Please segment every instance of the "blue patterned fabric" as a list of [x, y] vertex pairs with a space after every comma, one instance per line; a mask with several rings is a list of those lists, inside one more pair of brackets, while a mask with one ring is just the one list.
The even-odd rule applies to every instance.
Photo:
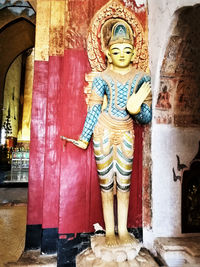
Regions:
[[[130, 115], [126, 109], [127, 102], [128, 98], [128, 93], [130, 86], [130, 82], [132, 82], [130, 94], [131, 96], [134, 91], [136, 82], [137, 82], [139, 74], [136, 74], [134, 78], [129, 80], [124, 84], [120, 83], [119, 81], [115, 83], [111, 76], [106, 75], [107, 83], [102, 77], [98, 76], [93, 80], [92, 90], [94, 90], [96, 94], [103, 98], [104, 94], [107, 94], [108, 104], [104, 112], [109, 113], [113, 118], [120, 119], [126, 118], [130, 116]], [[96, 104], [88, 111], [83, 130], [80, 139], [89, 142], [93, 133], [94, 128], [97, 123], [99, 116], [101, 112], [101, 104]], [[152, 111], [147, 104], [142, 104], [140, 113], [139, 113], [133, 117], [140, 123], [143, 124], [149, 123], [152, 118]], [[150, 81], [150, 76], [146, 75], [142, 77], [137, 86], [136, 91], [137, 92], [143, 83]]]
[[101, 97], [105, 96], [104, 95], [107, 84], [106, 83], [101, 77], [95, 77], [93, 81], [92, 87], [92, 91], [93, 89], [96, 93], [98, 95]]
[[[118, 82], [116, 87], [117, 89], [117, 93], [115, 90], [115, 84], [111, 77], [107, 77], [108, 80], [111, 88], [112, 97], [112, 101], [111, 103], [110, 92], [108, 89], [109, 93], [109, 95], [107, 95], [108, 100], [108, 104], [106, 110], [105, 108], [105, 112], [109, 113], [109, 109], [110, 109], [112, 116], [116, 118], [116, 119], [121, 118], [128, 116], [128, 111], [127, 113], [126, 107], [128, 95], [129, 85], [130, 81], [127, 81], [124, 85]], [[115, 98], [117, 103], [117, 104], [120, 108], [124, 108], [124, 110], [118, 109], [115, 104]], [[109, 88], [108, 86], [107, 84], [107, 88]], [[110, 107], [111, 105], [111, 109]]]
[[84, 140], [88, 142], [91, 138], [94, 128], [98, 120], [99, 114], [100, 116], [101, 109], [101, 105], [99, 104], [97, 105], [95, 105], [88, 111], [84, 126], [84, 128], [80, 137], [81, 140]]
[[127, 91], [129, 83], [128, 81], [125, 85], [125, 86], [118, 82], [117, 85], [117, 105], [121, 108], [122, 108], [126, 107], [126, 105], [128, 94], [128, 89]]
[[135, 119], [141, 124], [145, 124], [149, 123], [152, 119], [152, 110], [153, 109], [149, 108], [149, 106], [144, 103], [141, 106], [141, 110], [138, 114], [134, 115]]

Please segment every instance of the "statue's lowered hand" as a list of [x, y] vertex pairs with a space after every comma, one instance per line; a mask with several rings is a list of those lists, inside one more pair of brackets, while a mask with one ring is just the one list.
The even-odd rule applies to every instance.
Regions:
[[141, 106], [144, 101], [151, 91], [151, 87], [150, 82], [144, 82], [140, 88], [137, 93], [133, 93], [130, 97], [127, 102], [127, 110], [128, 110], [130, 114], [136, 114], [140, 112]]
[[70, 138], [68, 138], [64, 136], [60, 136], [61, 139], [66, 141], [67, 142], [73, 143], [74, 145], [80, 148], [85, 149], [87, 148], [88, 144], [86, 141], [79, 140], [75, 140]]

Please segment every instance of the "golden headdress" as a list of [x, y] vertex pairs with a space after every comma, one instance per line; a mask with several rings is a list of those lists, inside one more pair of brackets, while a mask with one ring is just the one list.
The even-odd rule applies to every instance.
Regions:
[[101, 32], [101, 44], [103, 52], [105, 53], [105, 50], [110, 46], [116, 43], [128, 43], [132, 45], [134, 45], [134, 35], [133, 31], [131, 27], [126, 21], [122, 19], [117, 18], [115, 19], [110, 19], [106, 21], [102, 27]]

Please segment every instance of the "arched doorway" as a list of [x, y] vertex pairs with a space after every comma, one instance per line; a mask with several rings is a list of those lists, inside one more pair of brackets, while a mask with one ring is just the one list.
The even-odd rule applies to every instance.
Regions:
[[[0, 60], [1, 64], [0, 69], [0, 132], [1, 141], [0, 150], [1, 155], [0, 166], [0, 184], [7, 182], [11, 182], [11, 176], [12, 154], [15, 149], [17, 153], [24, 146], [23, 141], [22, 133], [23, 115], [24, 112], [28, 113], [24, 107], [26, 106], [26, 102], [29, 101], [29, 105], [31, 109], [31, 101], [27, 97], [27, 71], [32, 64], [32, 71], [33, 69], [33, 51], [31, 55], [32, 61], [30, 64], [30, 49], [34, 47], [35, 39], [35, 12], [30, 4], [24, 1], [7, 1], [3, 4], [0, 4], [0, 12], [1, 16], [0, 25], [0, 48], [1, 46]], [[23, 155], [24, 160], [20, 160], [20, 166], [26, 165], [26, 170], [28, 170], [28, 153]], [[24, 177], [24, 181], [28, 181], [28, 175], [17, 178], [19, 181]], [[25, 144], [25, 150], [28, 152], [28, 144], [30, 141], [30, 137]], [[32, 86], [29, 80], [29, 95], [31, 95]], [[16, 155], [16, 157], [21, 157], [21, 155]], [[16, 163], [18, 164], [19, 160], [17, 159]]]
[[[154, 170], [158, 173], [159, 181], [154, 181], [154, 188], [159, 188], [154, 199], [155, 214], [156, 214], [154, 221], [159, 235], [176, 236], [182, 235], [183, 213], [185, 200], [184, 202], [182, 198], [182, 187], [186, 175], [183, 175], [189, 168], [198, 150], [200, 123], [200, 92], [199, 85], [200, 63], [200, 51], [199, 47], [200, 35], [199, 25], [200, 6], [185, 7], [178, 10], [175, 14], [174, 27], [166, 49], [160, 73], [160, 87], [156, 102], [154, 115], [156, 123], [154, 129], [154, 136], [157, 135], [156, 144], [159, 148], [159, 164], [154, 163]], [[166, 205], [164, 211], [162, 204]], [[163, 215], [163, 222], [161, 223]]]

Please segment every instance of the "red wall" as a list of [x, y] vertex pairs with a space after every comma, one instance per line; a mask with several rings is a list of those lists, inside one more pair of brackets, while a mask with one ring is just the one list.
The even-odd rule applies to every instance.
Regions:
[[[87, 111], [83, 89], [85, 84], [85, 73], [91, 72], [84, 43], [83, 41], [78, 48], [66, 49], [63, 56], [49, 56], [49, 62], [35, 61], [31, 132], [30, 157], [29, 184], [28, 215], [28, 225], [41, 224], [43, 228], [58, 228], [60, 234], [65, 233], [89, 232], [93, 231], [93, 224], [98, 222], [103, 225], [101, 201], [95, 162], [91, 143], [89, 147], [86, 151], [73, 146], [72, 144], [67, 144], [63, 149], [63, 142], [60, 138], [60, 134], [68, 137], [77, 139], [81, 133], [86, 115]], [[135, 127], [135, 152], [131, 191], [128, 227], [142, 227], [142, 134], [143, 128], [137, 124]], [[96, 1], [87, 0], [81, 13], [75, 11], [80, 1], [69, 1], [71, 13], [70, 23], [71, 27], [75, 28], [80, 25], [88, 28], [90, 21], [94, 14], [107, 0]], [[140, 17], [142, 22], [145, 26], [145, 17], [144, 14]]]
[[[98, 222], [103, 225], [101, 206], [101, 201], [95, 162], [91, 143], [89, 147], [86, 151], [69, 144], [63, 147], [64, 142], [60, 140], [60, 134], [77, 139], [82, 130], [87, 110], [85, 100], [83, 89], [84, 85], [84, 75], [89, 69], [86, 52], [83, 50], [66, 50], [64, 57], [50, 57], [49, 62], [36, 62], [35, 67], [34, 89], [33, 100], [31, 137], [30, 158], [29, 194], [28, 217], [28, 224], [42, 224], [43, 228], [59, 228], [59, 233], [84, 232], [88, 232], [93, 230], [93, 223]], [[142, 127], [135, 125], [135, 132], [136, 138], [134, 164], [132, 179], [129, 218], [129, 227], [136, 227], [141, 226], [142, 220], [142, 211], [141, 202], [142, 192], [141, 188], [142, 176]]]
[[46, 138], [45, 147], [44, 170], [43, 197], [43, 219], [42, 228], [58, 228], [59, 197], [60, 171], [60, 140], [59, 136], [60, 132], [60, 113], [59, 115], [60, 97], [63, 57], [53, 56], [49, 58], [48, 83], [47, 101], [46, 120]]
[[46, 119], [47, 99], [48, 77], [48, 62], [35, 61], [34, 68], [34, 81], [32, 103], [31, 129], [30, 155], [29, 179], [28, 196], [28, 219], [27, 223], [30, 225], [37, 224], [42, 224], [43, 198], [43, 191], [44, 169], [44, 164], [46, 132]]
[[[101, 209], [100, 192], [98, 186], [97, 174], [95, 168], [95, 163], [91, 145], [86, 151], [80, 149], [70, 144], [66, 144], [65, 151], [61, 150], [61, 161], [60, 184], [60, 200], [59, 223], [59, 233], [84, 232], [93, 231], [91, 223], [102, 222], [102, 214], [98, 211]], [[63, 89], [61, 95], [61, 113], [62, 119], [61, 134], [69, 137], [77, 139], [81, 133], [83, 127], [86, 114], [86, 106], [84, 92], [83, 92], [85, 73], [89, 71], [89, 68], [86, 51], [82, 50], [76, 50], [66, 50], [64, 55], [63, 84]]]

